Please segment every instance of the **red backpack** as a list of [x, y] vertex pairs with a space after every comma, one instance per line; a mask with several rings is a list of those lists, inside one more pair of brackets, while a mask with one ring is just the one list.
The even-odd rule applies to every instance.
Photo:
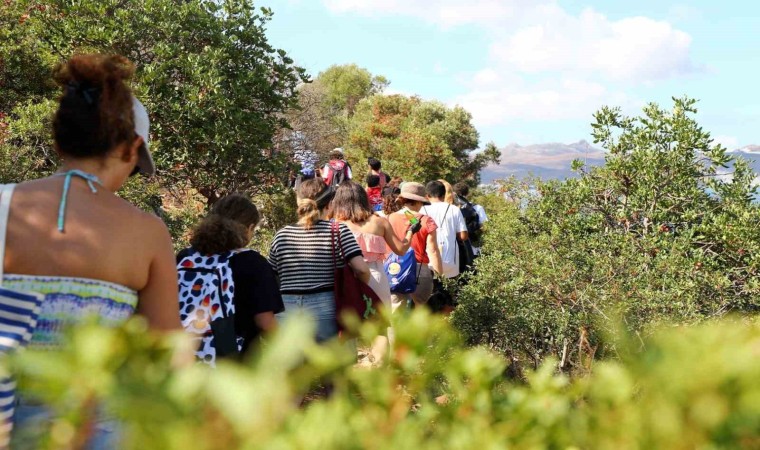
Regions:
[[348, 165], [345, 161], [341, 160], [334, 160], [336, 161], [331, 161], [328, 165], [330, 169], [328, 176], [324, 182], [329, 186], [337, 186], [348, 178]]

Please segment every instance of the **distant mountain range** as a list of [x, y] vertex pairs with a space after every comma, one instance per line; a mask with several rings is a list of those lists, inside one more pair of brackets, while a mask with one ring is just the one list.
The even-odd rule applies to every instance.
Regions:
[[[503, 179], [514, 175], [520, 179], [531, 175], [546, 179], [563, 179], [576, 177], [577, 173], [573, 172], [570, 167], [573, 160], [578, 159], [584, 161], [589, 166], [604, 165], [605, 151], [594, 147], [585, 140], [570, 144], [551, 143], [522, 146], [515, 143], [510, 144], [501, 149], [501, 160], [499, 165], [492, 164], [483, 169], [481, 173], [481, 182], [487, 184], [499, 179]], [[760, 174], [760, 145], [750, 145], [731, 151], [734, 155], [742, 157], [748, 161], [755, 172]]]

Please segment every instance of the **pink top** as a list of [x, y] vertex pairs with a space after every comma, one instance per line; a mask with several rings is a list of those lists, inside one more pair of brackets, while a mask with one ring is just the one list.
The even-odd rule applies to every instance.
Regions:
[[366, 262], [383, 262], [385, 258], [386, 246], [386, 242], [383, 236], [376, 235], [359, 231], [354, 231], [353, 233], [356, 240], [363, 253], [363, 256]]

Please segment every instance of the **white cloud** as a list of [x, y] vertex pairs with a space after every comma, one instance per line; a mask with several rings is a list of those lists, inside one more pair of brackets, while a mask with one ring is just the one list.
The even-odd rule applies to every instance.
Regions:
[[512, 82], [489, 88], [477, 88], [463, 95], [456, 97], [451, 103], [460, 105], [472, 113], [476, 125], [484, 126], [502, 124], [514, 119], [529, 120], [590, 119], [592, 114], [604, 104], [617, 105], [625, 105], [633, 102], [624, 93], [611, 91], [601, 84], [575, 79], [564, 79], [557, 81], [551, 80], [539, 83]]
[[486, 68], [477, 72], [473, 77], [473, 84], [476, 86], [485, 87], [494, 86], [500, 84], [503, 80], [502, 76], [493, 68]]
[[[555, 0], [472, 0], [466, 3], [459, 0], [322, 0], [332, 12], [345, 14], [349, 13], [373, 16], [409, 16], [444, 27], [474, 25], [491, 41], [488, 61], [476, 72], [454, 74], [467, 88], [467, 92], [454, 98], [448, 103], [461, 105], [471, 112], [477, 125], [499, 125], [515, 119], [532, 120], [559, 119], [591, 119], [591, 114], [603, 105], [621, 106], [625, 110], [637, 109], [643, 102], [624, 94], [628, 87], [685, 75], [703, 70], [691, 57], [692, 37], [667, 21], [640, 16], [612, 19], [590, 7], [576, 14], [565, 9]], [[674, 9], [674, 15], [686, 16], [687, 8]]]
[[632, 17], [614, 21], [591, 9], [587, 9], [577, 16], [571, 15], [556, 5], [539, 7], [532, 16], [531, 24], [522, 27], [506, 38], [495, 42], [490, 49], [493, 59], [499, 64], [526, 73], [561, 72], [584, 73], [595, 77], [600, 76], [613, 80], [634, 82], [655, 80], [688, 73], [697, 69], [690, 57], [691, 36], [672, 27], [669, 23], [644, 17]]

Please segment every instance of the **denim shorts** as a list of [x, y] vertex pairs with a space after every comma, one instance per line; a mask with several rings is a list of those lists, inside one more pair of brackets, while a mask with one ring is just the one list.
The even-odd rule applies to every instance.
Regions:
[[[53, 418], [51, 411], [44, 404], [33, 402], [26, 402], [23, 397], [18, 399], [16, 406], [14, 418], [14, 427], [12, 432], [11, 449], [38, 449], [45, 434], [49, 431]], [[114, 419], [104, 414], [99, 410], [96, 414], [95, 422], [93, 426], [92, 434], [83, 448], [89, 450], [112, 450], [121, 448], [121, 430], [120, 423]]]
[[307, 314], [315, 320], [316, 324], [316, 337], [317, 342], [322, 342], [334, 337], [338, 334], [336, 315], [335, 297], [333, 292], [322, 292], [324, 293], [301, 294], [283, 294], [282, 297], [285, 309], [282, 313], [276, 315], [278, 322], [284, 321], [288, 315], [297, 312], [302, 312]]

